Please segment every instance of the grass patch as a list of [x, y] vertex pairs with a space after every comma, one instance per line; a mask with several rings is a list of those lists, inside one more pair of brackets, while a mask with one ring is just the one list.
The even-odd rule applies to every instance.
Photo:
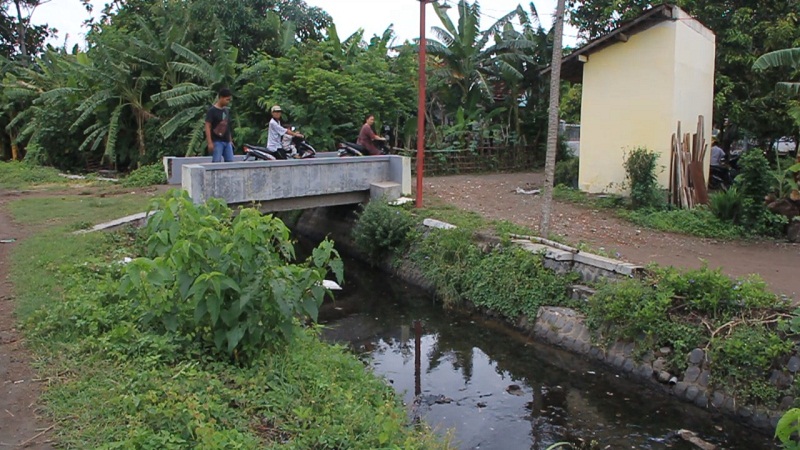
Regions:
[[11, 278], [18, 294], [18, 312], [42, 377], [51, 380], [43, 399], [59, 430], [58, 443], [68, 448], [195, 448], [294, 449], [325, 448], [370, 449], [441, 449], [448, 448], [426, 429], [407, 425], [406, 413], [391, 388], [368, 372], [355, 356], [321, 342], [314, 330], [308, 330], [281, 349], [262, 353], [250, 365], [242, 365], [207, 353], [201, 345], [191, 345], [192, 338], [178, 333], [155, 333], [147, 326], [148, 316], [141, 314], [143, 299], [119, 295], [124, 267], [113, 262], [134, 254], [135, 233], [72, 235], [70, 224], [114, 218], [143, 208], [144, 198], [140, 197], [122, 204], [118, 199], [65, 198], [50, 204], [47, 199], [21, 199], [12, 206], [18, 222], [34, 227], [34, 233], [14, 248]]
[[669, 210], [617, 210], [616, 214], [620, 217], [641, 226], [661, 231], [685, 234], [708, 238], [727, 240], [741, 239], [749, 236], [747, 232], [743, 227], [718, 219], [709, 209], [702, 207], [698, 207], [690, 210], [683, 209]]
[[422, 219], [429, 218], [438, 220], [452, 224], [459, 228], [471, 231], [493, 231], [502, 236], [510, 234], [530, 235], [535, 234], [532, 228], [519, 225], [506, 220], [490, 220], [473, 211], [464, 210], [445, 203], [439, 199], [433, 198], [427, 201], [427, 206], [420, 210], [413, 210], [414, 214], [419, 215]]
[[100, 223], [123, 217], [127, 215], [147, 211], [149, 203], [154, 195], [138, 193], [136, 194], [126, 194], [104, 197], [73, 195], [50, 197], [33, 198], [11, 202], [9, 207], [15, 220], [23, 225], [39, 226], [43, 225], [54, 226], [69, 225], [87, 223]]
[[557, 186], [554, 192], [554, 196], [557, 200], [585, 206], [592, 208], [612, 210], [617, 216], [634, 224], [659, 231], [669, 232], [723, 240], [743, 239], [753, 236], [744, 227], [719, 219], [708, 209], [702, 206], [692, 209], [628, 209], [630, 203], [623, 197], [613, 195], [595, 196], [577, 190], [562, 186]]
[[20, 162], [0, 162], [0, 189], [21, 189], [28, 188], [36, 184], [67, 184], [68, 180], [58, 175], [59, 171], [54, 168], [41, 166]]

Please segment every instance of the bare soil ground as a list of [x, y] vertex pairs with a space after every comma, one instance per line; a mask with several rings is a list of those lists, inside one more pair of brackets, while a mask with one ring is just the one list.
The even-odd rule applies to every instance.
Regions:
[[[706, 261], [711, 268], [719, 268], [728, 275], [737, 277], [753, 274], [759, 274], [775, 292], [787, 295], [797, 301], [800, 290], [800, 279], [796, 278], [800, 264], [800, 244], [768, 240], [728, 242], [651, 230], [640, 227], [615, 216], [612, 211], [594, 209], [568, 203], [554, 202], [551, 232], [561, 236], [572, 245], [583, 243], [624, 261], [645, 265], [653, 262], [663, 265], [687, 268], [700, 268]], [[538, 230], [541, 205], [541, 197], [514, 193], [517, 187], [525, 189], [540, 188], [543, 184], [543, 172], [527, 173], [447, 176], [425, 179], [425, 195], [436, 197], [449, 204], [479, 213], [489, 219], [504, 220]]]
[[24, 339], [16, 327], [14, 290], [8, 277], [10, 266], [10, 255], [12, 250], [25, 236], [25, 229], [14, 224], [6, 207], [7, 203], [19, 197], [20, 193], [6, 192], [0, 194], [0, 240], [17, 239], [11, 243], [0, 243], [0, 390], [0, 448], [53, 449], [49, 437], [54, 428], [39, 414], [38, 405], [40, 386], [34, 381], [35, 375], [30, 366], [30, 356], [25, 347]]

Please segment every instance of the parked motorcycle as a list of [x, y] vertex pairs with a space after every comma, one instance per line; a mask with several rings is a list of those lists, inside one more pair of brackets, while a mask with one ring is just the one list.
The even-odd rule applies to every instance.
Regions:
[[708, 186], [709, 190], [726, 190], [732, 186], [734, 180], [738, 174], [739, 170], [738, 162], [740, 155], [730, 155], [723, 166], [711, 166]]

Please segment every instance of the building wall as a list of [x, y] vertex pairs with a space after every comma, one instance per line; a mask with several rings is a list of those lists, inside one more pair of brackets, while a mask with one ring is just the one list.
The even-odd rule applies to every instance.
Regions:
[[[697, 129], [698, 115], [703, 115], [705, 123], [704, 135], [707, 143], [706, 156], [704, 163], [707, 182], [713, 121], [715, 40], [714, 34], [681, 10], [676, 10], [680, 13], [676, 25], [675, 67], [676, 77], [676, 88], [674, 102], [673, 134], [677, 129], [677, 121], [681, 122], [682, 133], [696, 133]], [[667, 174], [663, 179], [664, 186], [668, 181], [668, 169]]]
[[[696, 130], [698, 115], [705, 115], [709, 139], [712, 115], [714, 48], [713, 35], [698, 23], [690, 19], [663, 22], [629, 37], [628, 41], [615, 44], [590, 55], [584, 66], [581, 126], [579, 188], [588, 192], [626, 193], [624, 164], [624, 154], [637, 147], [646, 147], [661, 154], [659, 181], [664, 187], [668, 185], [671, 139], [679, 120], [683, 121], [683, 130]], [[695, 24], [705, 34], [693, 29]]]

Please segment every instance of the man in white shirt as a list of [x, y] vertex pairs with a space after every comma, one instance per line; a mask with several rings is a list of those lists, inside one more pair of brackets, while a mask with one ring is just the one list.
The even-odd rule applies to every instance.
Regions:
[[276, 151], [282, 148], [282, 137], [287, 134], [296, 137], [302, 138], [305, 137], [301, 134], [285, 128], [281, 124], [282, 110], [280, 106], [276, 105], [271, 108], [272, 118], [269, 123], [268, 130], [267, 150]]

